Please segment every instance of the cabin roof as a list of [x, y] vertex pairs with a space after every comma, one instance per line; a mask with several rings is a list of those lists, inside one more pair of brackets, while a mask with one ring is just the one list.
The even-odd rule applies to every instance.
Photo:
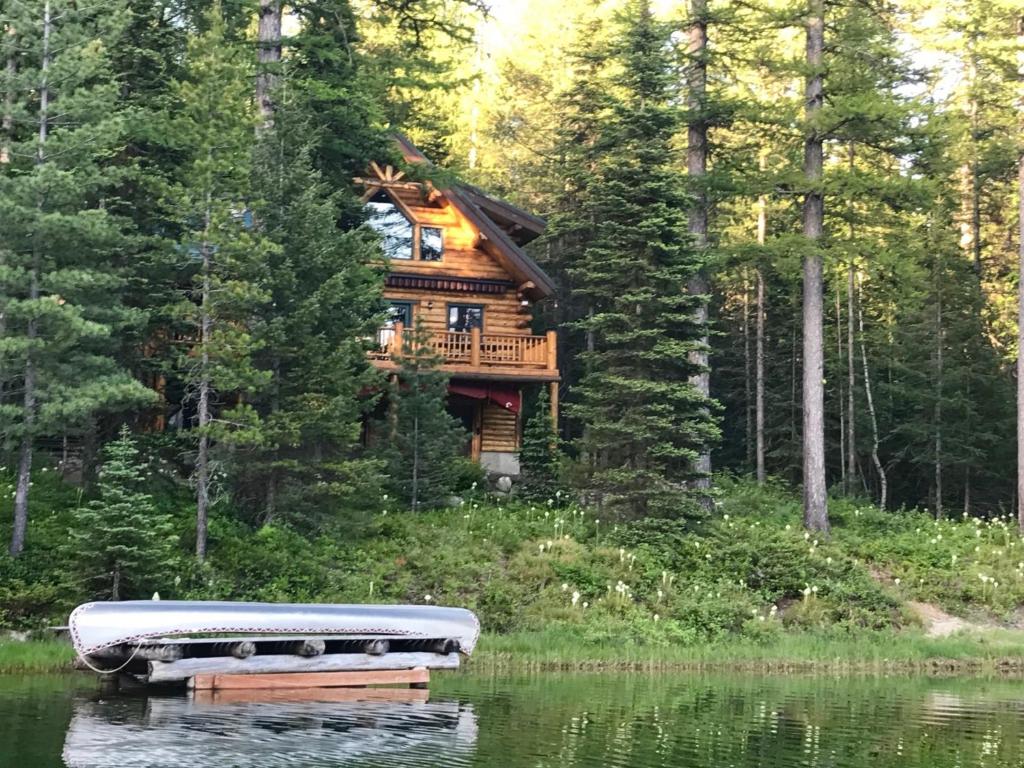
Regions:
[[[521, 247], [541, 235], [546, 227], [545, 220], [468, 184], [457, 182], [439, 190], [479, 231], [499, 259], [523, 282], [532, 282], [536, 293], [545, 298], [555, 294], [555, 283], [544, 271]], [[400, 148], [406, 162], [431, 164], [429, 160], [405, 135], [395, 132], [394, 137]]]

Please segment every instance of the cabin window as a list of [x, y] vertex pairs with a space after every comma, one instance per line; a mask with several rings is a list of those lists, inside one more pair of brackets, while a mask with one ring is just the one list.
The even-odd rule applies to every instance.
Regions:
[[382, 190], [374, 195], [366, 204], [367, 222], [381, 237], [382, 247], [385, 255], [391, 259], [409, 260], [413, 258], [414, 225], [387, 193]]
[[401, 323], [407, 328], [411, 327], [412, 323], [412, 304], [409, 302], [390, 302], [387, 311], [386, 325], [393, 328], [397, 323]]
[[468, 332], [473, 328], [483, 329], [484, 308], [480, 305], [458, 304], [448, 304], [448, 330], [452, 332]]
[[441, 228], [435, 227], [421, 226], [420, 231], [420, 259], [426, 261], [441, 261], [443, 254], [443, 232]]

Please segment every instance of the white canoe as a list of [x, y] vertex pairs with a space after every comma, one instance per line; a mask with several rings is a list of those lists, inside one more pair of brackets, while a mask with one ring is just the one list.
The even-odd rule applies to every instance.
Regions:
[[466, 609], [434, 606], [388, 605], [288, 604], [199, 601], [124, 601], [87, 603], [75, 608], [69, 619], [70, 636], [78, 653], [85, 656], [122, 644], [147, 644], [159, 640], [178, 642], [197, 635], [219, 640], [270, 637], [376, 638], [418, 640], [456, 640], [462, 653], [471, 654], [479, 636], [479, 624], [475, 615]]

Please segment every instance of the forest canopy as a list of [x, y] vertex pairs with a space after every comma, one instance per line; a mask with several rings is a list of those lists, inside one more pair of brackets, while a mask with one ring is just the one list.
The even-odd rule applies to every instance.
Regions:
[[[562, 410], [538, 386], [527, 391], [520, 494], [579, 500], [619, 519], [704, 519], [716, 510], [716, 472], [778, 479], [803, 489], [806, 526], [828, 533], [828, 496], [868, 497], [886, 510], [920, 506], [937, 516], [992, 515], [1018, 509], [1018, 365], [1024, 130], [1024, 16], [1014, 0], [755, 0], [741, 4], [717, 0], [502, 0], [295, 0], [104, 0], [0, 0], [0, 455], [11, 501], [10, 554], [19, 555], [31, 538], [34, 474], [55, 470], [94, 500], [86, 513], [110, 527], [115, 505], [140, 496], [144, 464], [194, 499], [194, 528], [180, 538], [202, 561], [214, 511], [252, 528], [283, 524], [312, 537], [388, 499], [415, 508], [444, 505], [488, 479], [462, 456], [468, 435], [445, 410], [446, 382], [438, 363], [410, 348], [400, 371], [388, 379], [367, 359], [388, 312], [382, 295], [389, 263], [359, 178], [378, 162], [425, 189], [471, 184], [546, 220], [543, 235], [524, 246], [556, 286], [523, 323], [537, 333], [557, 328]], [[432, 162], [418, 166], [403, 160], [395, 135], [406, 135]], [[426, 249], [440, 259], [442, 237], [431, 229]], [[163, 561], [167, 542], [141, 536]]]

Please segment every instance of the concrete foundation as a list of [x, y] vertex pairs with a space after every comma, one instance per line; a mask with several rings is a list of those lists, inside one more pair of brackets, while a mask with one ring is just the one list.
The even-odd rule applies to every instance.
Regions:
[[480, 464], [489, 475], [506, 475], [514, 478], [519, 476], [520, 470], [519, 454], [515, 452], [482, 451], [480, 455]]

